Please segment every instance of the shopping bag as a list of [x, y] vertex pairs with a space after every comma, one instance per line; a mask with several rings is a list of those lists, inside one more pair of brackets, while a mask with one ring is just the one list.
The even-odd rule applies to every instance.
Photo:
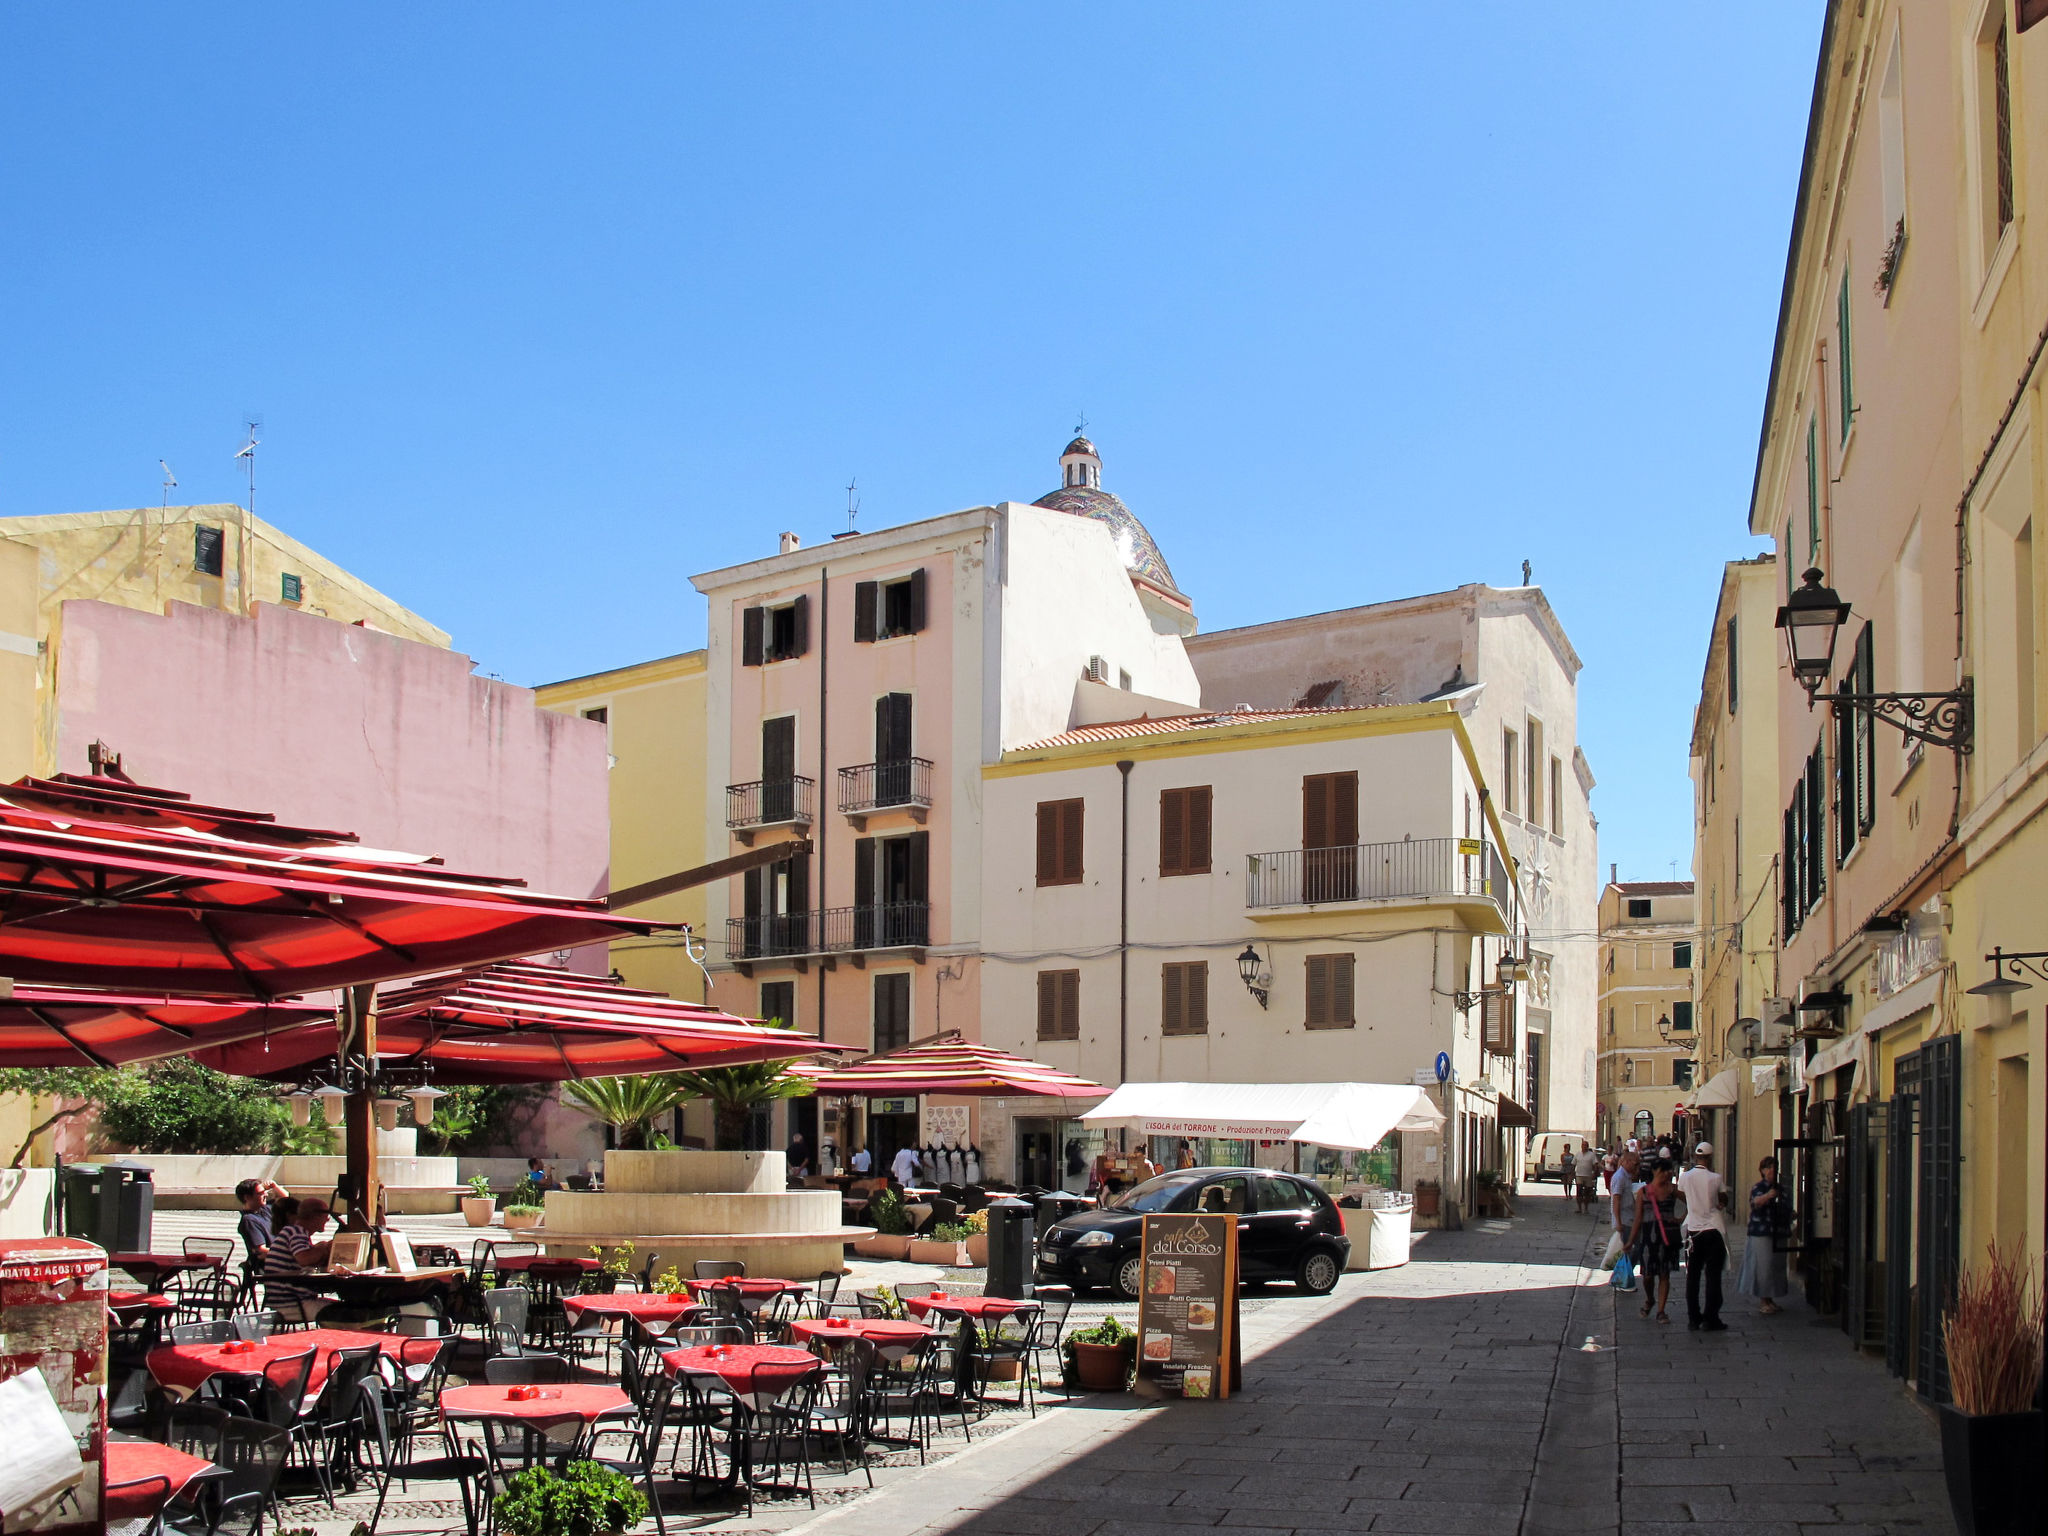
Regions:
[[1610, 1285], [1619, 1292], [1632, 1292], [1637, 1289], [1635, 1266], [1630, 1255], [1625, 1252], [1616, 1261], [1615, 1267], [1610, 1276]]

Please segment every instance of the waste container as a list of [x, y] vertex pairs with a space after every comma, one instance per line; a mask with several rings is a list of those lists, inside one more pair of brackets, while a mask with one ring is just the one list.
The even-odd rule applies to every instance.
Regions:
[[75, 1163], [64, 1166], [63, 1208], [66, 1234], [96, 1244], [110, 1252], [137, 1253], [150, 1251], [153, 1223], [153, 1168], [130, 1164]]
[[986, 1208], [988, 1220], [988, 1263], [984, 1295], [1020, 1300], [1032, 1296], [1035, 1264], [1034, 1208], [1031, 1203], [1015, 1198], [1002, 1198], [991, 1202]]
[[1040, 1196], [1036, 1203], [1036, 1233], [1042, 1238], [1047, 1229], [1063, 1218], [1089, 1208], [1091, 1203], [1085, 1198], [1068, 1193], [1056, 1191]]

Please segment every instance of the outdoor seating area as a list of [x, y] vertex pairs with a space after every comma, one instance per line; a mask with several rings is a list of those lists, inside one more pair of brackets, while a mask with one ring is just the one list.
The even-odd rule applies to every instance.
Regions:
[[[552, 1258], [516, 1234], [490, 1233], [434, 1283], [431, 1331], [419, 1332], [409, 1304], [359, 1302], [343, 1326], [297, 1314], [235, 1280], [226, 1242], [189, 1236], [177, 1252], [117, 1255], [109, 1303], [108, 1528], [150, 1536], [293, 1529], [346, 1514], [375, 1533], [393, 1510], [434, 1502], [461, 1512], [448, 1529], [491, 1529], [490, 1505], [517, 1472], [588, 1462], [632, 1483], [659, 1531], [678, 1515], [694, 1525], [744, 1519], [775, 1500], [806, 1509], [874, 1487], [878, 1468], [923, 1464], [987, 1433], [990, 1417], [1035, 1413], [1046, 1391], [1062, 1391], [1059, 1351], [1073, 1298], [1060, 1290], [1017, 1301], [938, 1287], [848, 1287], [837, 1269], [804, 1281], [749, 1276], [739, 1261], [700, 1260], [687, 1275]], [[441, 1258], [440, 1244], [418, 1241], [415, 1252]]]

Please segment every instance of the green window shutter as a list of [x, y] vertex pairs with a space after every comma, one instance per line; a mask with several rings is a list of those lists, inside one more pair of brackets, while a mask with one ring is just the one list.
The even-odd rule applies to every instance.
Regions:
[[1838, 356], [1840, 435], [1842, 441], [1846, 443], [1854, 418], [1853, 380], [1852, 365], [1849, 278], [1845, 270], [1838, 295]]
[[1808, 530], [1809, 534], [1809, 562], [1818, 562], [1820, 540], [1820, 463], [1818, 453], [1817, 419], [1810, 416], [1806, 449]]
[[299, 575], [287, 573], [281, 577], [281, 600], [287, 603], [297, 603], [302, 601], [303, 593], [302, 579]]

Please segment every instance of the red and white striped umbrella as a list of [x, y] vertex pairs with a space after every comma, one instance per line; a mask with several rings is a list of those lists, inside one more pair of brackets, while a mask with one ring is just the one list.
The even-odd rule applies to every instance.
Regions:
[[803, 1064], [792, 1071], [811, 1079], [818, 1094], [891, 1096], [926, 1094], [972, 1097], [1038, 1096], [1065, 1098], [1097, 1098], [1110, 1092], [1102, 1085], [990, 1046], [955, 1039], [907, 1048], [836, 1068]]

